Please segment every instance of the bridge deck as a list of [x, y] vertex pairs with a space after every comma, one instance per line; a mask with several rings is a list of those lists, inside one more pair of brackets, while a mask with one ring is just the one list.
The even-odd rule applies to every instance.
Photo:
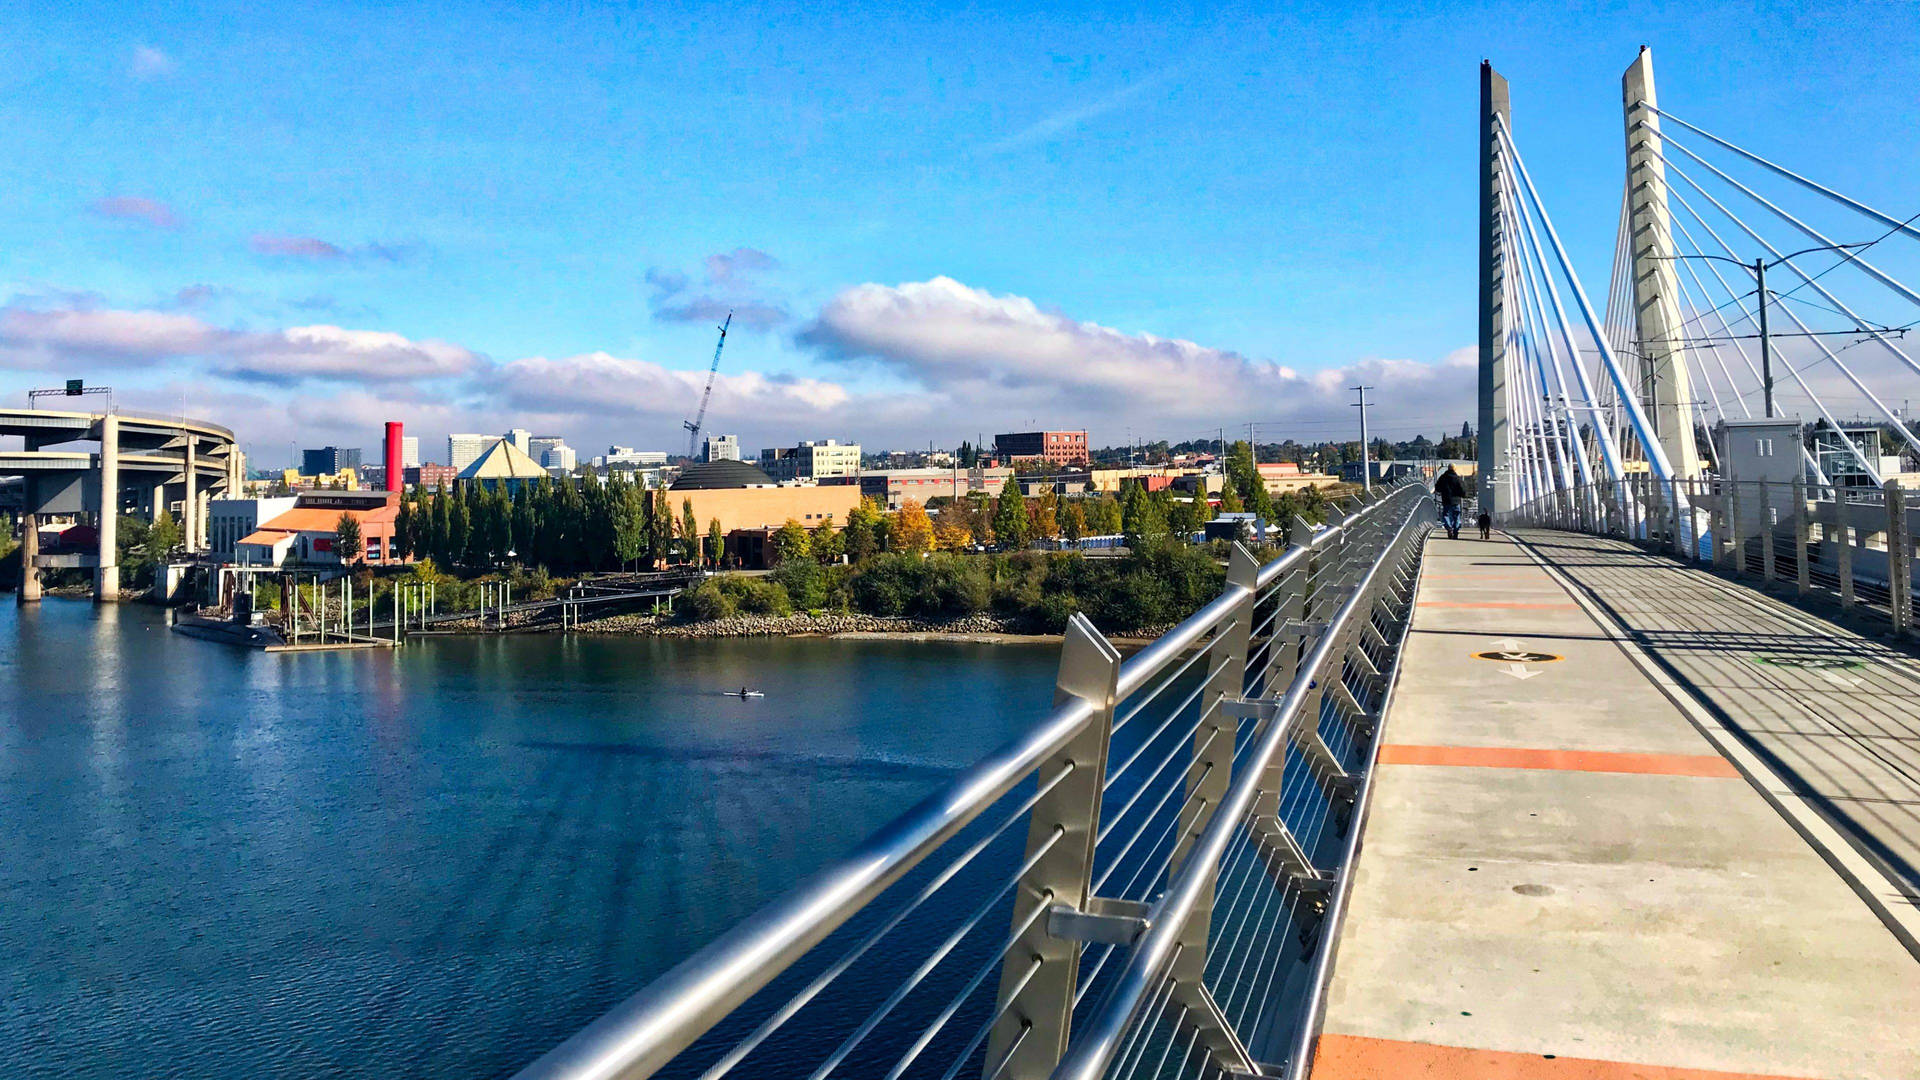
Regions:
[[[1714, 711], [1790, 741], [1809, 716], [1835, 717], [1820, 669], [1767, 666], [1728, 656], [1724, 634], [1744, 635], [1769, 655], [1806, 655], [1809, 637], [1830, 649], [1846, 632], [1673, 562], [1594, 539], [1534, 533], [1531, 543], [1431, 540], [1396, 698], [1387, 725], [1313, 1074], [1317, 1080], [1392, 1076], [1696, 1080], [1717, 1076], [1920, 1077], [1920, 1050], [1909, 1018], [1920, 1014], [1920, 963], [1894, 929], [1914, 912], [1886, 878], [1802, 800], [1781, 797], [1765, 756], [1716, 725]], [[1902, 699], [1853, 707], [1890, 745], [1890, 774], [1913, 776], [1913, 693], [1892, 670], [1912, 662], [1859, 640], [1880, 667], [1846, 692]], [[1834, 785], [1873, 754], [1866, 743], [1825, 735], [1859, 761], [1806, 770]], [[1476, 652], [1539, 652], [1564, 658], [1540, 663], [1471, 659]], [[1892, 809], [1876, 809], [1863, 827], [1893, 839]], [[1607, 607], [1628, 620], [1628, 643], [1619, 643]], [[1660, 655], [1635, 655], [1637, 630]], [[1683, 665], [1684, 684], [1660, 659]], [[1716, 707], [1688, 705], [1690, 690]]]

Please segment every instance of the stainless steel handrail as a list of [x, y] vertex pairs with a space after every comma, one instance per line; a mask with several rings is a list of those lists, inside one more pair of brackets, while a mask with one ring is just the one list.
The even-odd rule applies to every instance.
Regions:
[[1339, 608], [1305, 660], [1244, 768], [1239, 770], [1219, 808], [1162, 895], [1148, 910], [1146, 932], [1135, 942], [1129, 957], [1083, 1036], [1074, 1040], [1052, 1075], [1052, 1080], [1100, 1080], [1125, 1036], [1174, 961], [1185, 927], [1204, 891], [1212, 882], [1223, 854], [1258, 797], [1265, 771], [1282, 751], [1316, 678], [1329, 677], [1322, 670], [1344, 640], [1341, 632], [1357, 611], [1372, 607], [1372, 585], [1388, 555], [1398, 550], [1409, 530], [1417, 527], [1418, 514], [1411, 512], [1384, 549], [1382, 559], [1371, 564], [1352, 593]]
[[[518, 1080], [636, 1080], [653, 1074], [812, 949], [1071, 742], [1099, 710], [1085, 699], [1071, 698], [1052, 709], [1038, 727], [965, 770], [958, 778], [867, 838], [852, 851], [722, 935], [516, 1074]], [[1229, 584], [1218, 597], [1119, 666], [1116, 700], [1123, 700], [1143, 688], [1204, 637], [1227, 624], [1246, 599], [1301, 564], [1310, 554], [1349, 536], [1354, 525], [1399, 504], [1402, 487], [1367, 504], [1341, 524], [1316, 531], [1312, 539], [1260, 568], [1255, 588]], [[1309, 680], [1303, 673], [1288, 696], [1295, 710]], [[1326, 634], [1313, 656], [1323, 659], [1334, 634]], [[1371, 572], [1354, 594], [1364, 594]]]

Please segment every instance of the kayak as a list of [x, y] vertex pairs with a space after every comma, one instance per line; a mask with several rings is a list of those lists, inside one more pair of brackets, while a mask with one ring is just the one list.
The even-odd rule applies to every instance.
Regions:
[[729, 691], [723, 692], [725, 696], [744, 698], [762, 698], [766, 696], [763, 692], [751, 690], [744, 691]]

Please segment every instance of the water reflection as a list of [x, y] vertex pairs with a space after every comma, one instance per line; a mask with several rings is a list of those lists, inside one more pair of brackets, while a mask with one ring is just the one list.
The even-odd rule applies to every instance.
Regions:
[[[403, 650], [285, 656], [236, 651], [170, 634], [155, 611], [52, 601], [0, 617], [0, 768], [0, 1076], [476, 1076], [508, 1072], [915, 800], [1036, 716], [1050, 698], [1053, 650], [965, 645], [810, 641], [667, 642], [577, 637], [438, 639]], [[746, 682], [770, 692], [752, 703], [718, 694]]]

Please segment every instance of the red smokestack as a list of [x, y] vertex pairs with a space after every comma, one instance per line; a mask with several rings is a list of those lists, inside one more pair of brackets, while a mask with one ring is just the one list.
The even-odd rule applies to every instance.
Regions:
[[403, 422], [391, 421], [385, 424], [385, 467], [386, 471], [385, 490], [389, 492], [403, 491], [402, 445], [403, 429]]

